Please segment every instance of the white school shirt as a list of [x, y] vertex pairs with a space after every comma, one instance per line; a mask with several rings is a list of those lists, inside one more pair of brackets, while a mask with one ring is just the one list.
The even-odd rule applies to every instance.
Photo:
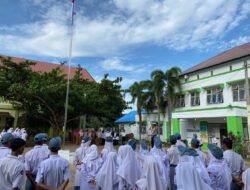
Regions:
[[241, 155], [240, 155], [232, 150], [225, 150], [223, 156], [224, 158], [232, 172], [232, 176], [235, 177], [239, 177], [241, 174], [241, 170], [244, 170], [245, 168], [244, 161]]
[[11, 149], [10, 149], [7, 147], [0, 147], [0, 159], [2, 159], [6, 157], [11, 154]]
[[18, 161], [18, 157], [10, 155], [9, 155], [1, 160], [0, 161], [0, 184], [1, 190], [9, 190], [13, 188], [17, 188], [21, 189], [24, 182], [25, 177], [24, 172], [24, 167], [23, 163], [19, 160]]
[[58, 155], [49, 155], [51, 156], [47, 159], [41, 162], [40, 167], [39, 165], [38, 172], [36, 178], [36, 182], [38, 183], [42, 183], [44, 184], [52, 187], [55, 188], [59, 187], [63, 182], [65, 180], [69, 180], [70, 178], [69, 162], [65, 159], [61, 157]]
[[177, 165], [179, 162], [179, 153], [178, 149], [176, 145], [170, 145], [172, 146], [168, 149], [167, 154], [169, 158], [171, 166], [172, 165]]
[[25, 169], [26, 171], [30, 171], [33, 175], [36, 175], [38, 170], [38, 168], [41, 162], [44, 160], [49, 158], [49, 156], [48, 152], [44, 151], [44, 147], [40, 145], [36, 145], [32, 150], [28, 151], [25, 155]]

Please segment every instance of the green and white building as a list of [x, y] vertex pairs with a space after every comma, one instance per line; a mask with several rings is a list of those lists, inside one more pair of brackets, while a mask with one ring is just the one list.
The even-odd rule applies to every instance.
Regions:
[[[172, 115], [172, 121], [171, 134], [181, 133], [182, 139], [186, 139], [190, 142], [193, 135], [195, 133], [201, 138], [204, 144], [211, 142], [216, 139], [219, 146], [224, 135], [227, 136], [229, 132], [231, 132], [236, 135], [240, 135], [246, 140], [248, 139], [247, 118], [245, 83], [245, 76], [244, 61], [250, 65], [250, 43], [242, 45], [221, 53], [212, 58], [197, 65], [185, 71], [181, 74], [182, 88], [182, 92], [177, 96], [177, 100], [175, 104], [175, 108]], [[143, 118], [145, 131], [142, 137], [146, 139], [151, 122], [157, 121], [157, 115], [156, 110], [152, 113], [148, 114], [143, 114]], [[162, 140], [166, 140], [170, 135], [166, 127], [169, 123], [167, 119], [167, 113], [165, 113], [165, 117], [161, 115], [162, 130], [161, 135]], [[128, 129], [134, 133], [135, 137], [139, 138], [139, 119], [137, 114], [135, 117], [135, 123]], [[250, 67], [248, 65], [248, 74], [250, 78]]]
[[[248, 139], [247, 118], [245, 83], [245, 78], [244, 61], [250, 64], [250, 43], [248, 43], [243, 45], [233, 48], [224, 52], [185, 71], [181, 74], [182, 86], [182, 93], [179, 94], [175, 109], [172, 116], [172, 133], [180, 132], [183, 139], [191, 140], [194, 133], [198, 134], [205, 144], [216, 138], [220, 146], [222, 138], [230, 132], [236, 135], [241, 135], [244, 139]], [[248, 74], [250, 77], [249, 68], [248, 68]]]

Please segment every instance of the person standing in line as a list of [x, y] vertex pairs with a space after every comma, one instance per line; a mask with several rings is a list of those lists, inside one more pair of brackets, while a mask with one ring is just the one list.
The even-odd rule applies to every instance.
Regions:
[[125, 145], [126, 139], [126, 133], [124, 129], [123, 129], [121, 133], [122, 139], [122, 145]]
[[162, 146], [162, 142], [159, 136], [155, 136], [154, 141], [154, 147], [150, 150], [150, 154], [156, 158], [157, 159], [160, 166], [161, 172], [162, 177], [163, 175], [164, 183], [164, 189], [168, 189], [167, 188], [169, 185], [169, 181], [170, 165], [169, 158], [166, 152]]
[[59, 137], [55, 137], [50, 140], [49, 144], [49, 148], [51, 152], [50, 157], [47, 159], [41, 162], [39, 166], [36, 178], [37, 188], [39, 190], [48, 190], [58, 188], [61, 190], [65, 190], [69, 182], [70, 177], [69, 162], [65, 159], [59, 156], [58, 152], [61, 148], [61, 138]]
[[176, 146], [179, 147], [177, 146], [182, 146], [186, 147], [186, 144], [181, 141], [181, 134], [180, 133], [176, 133], [175, 136], [177, 140]]
[[87, 136], [88, 137], [83, 137], [82, 142], [80, 147], [76, 149], [75, 154], [74, 164], [75, 166], [75, 175], [74, 190], [80, 190], [81, 178], [82, 174], [81, 173], [81, 163], [83, 159], [84, 159], [87, 154], [88, 153], [91, 142], [91, 138]]
[[153, 149], [154, 145], [154, 139], [157, 134], [157, 124], [156, 123], [152, 123], [150, 129], [149, 127], [151, 139], [151, 146]]
[[99, 190], [118, 190], [119, 181], [118, 177], [116, 173], [119, 167], [117, 160], [117, 153], [115, 152], [110, 152], [107, 156], [106, 162], [105, 162], [100, 170], [97, 174], [96, 177], [96, 189]]
[[114, 145], [118, 145], [119, 143], [119, 133], [116, 131], [114, 131], [113, 136], [113, 143]]
[[231, 139], [229, 138], [224, 138], [222, 142], [222, 148], [224, 151], [224, 158], [232, 172], [232, 181], [230, 187], [231, 190], [241, 190], [242, 183], [241, 178], [241, 176], [245, 168], [244, 160], [243, 160], [242, 156], [232, 150], [233, 143]]
[[42, 145], [44, 136], [42, 135], [44, 134], [37, 134], [34, 138], [35, 145], [33, 149], [29, 151], [25, 154], [25, 169], [27, 178], [26, 183], [25, 190], [34, 190], [36, 189], [36, 185], [35, 181], [38, 169], [39, 166], [42, 161], [47, 159], [48, 157], [49, 159], [49, 152], [45, 153]]
[[11, 154], [4, 158], [0, 160], [0, 184], [1, 190], [19, 190], [22, 188], [25, 178], [24, 173], [25, 169], [23, 164], [18, 158], [18, 156], [23, 154], [24, 148], [26, 144], [26, 143], [23, 139], [19, 138], [15, 138], [11, 143]]
[[48, 134], [44, 133], [41, 133], [43, 137], [43, 142], [42, 146], [46, 155], [51, 153], [50, 152], [48, 145], [48, 143], [49, 137], [48, 139]]
[[175, 136], [176, 135], [171, 135], [170, 138], [171, 147], [168, 149], [167, 154], [169, 158], [170, 162], [170, 189], [172, 190], [176, 190], [177, 188], [175, 182], [174, 184], [175, 169], [177, 166], [179, 162], [179, 153], [178, 149], [176, 145], [177, 140]]
[[161, 181], [162, 177], [160, 171], [159, 165], [156, 159], [152, 156], [149, 156], [145, 158], [144, 166], [143, 167], [142, 177], [136, 182], [136, 190], [165, 190], [164, 187], [162, 179]]
[[104, 163], [107, 157], [110, 152], [116, 152], [116, 151], [113, 145], [113, 138], [111, 137], [107, 137], [105, 140], [105, 144], [103, 150], [101, 152], [101, 157], [103, 161]]
[[130, 147], [134, 150], [132, 151], [136, 151], [137, 145], [137, 143], [135, 139], [130, 139], [127, 144], [130, 146], [132, 146]]
[[123, 145], [122, 147], [121, 145], [118, 151], [118, 159], [119, 167], [116, 174], [118, 175], [119, 183], [118, 190], [134, 190], [136, 181], [140, 178], [141, 174], [141, 172], [136, 160], [135, 153], [131, 147], [132, 146], [127, 145]]
[[4, 158], [9, 155], [11, 154], [11, 148], [10, 150], [12, 139], [13, 141], [14, 137], [11, 133], [6, 133], [2, 136], [1, 140], [2, 146], [0, 148], [0, 159]]
[[197, 154], [198, 153], [201, 160], [204, 165], [205, 167], [207, 162], [207, 158], [205, 154], [206, 153], [204, 153], [199, 149], [200, 145], [200, 141], [196, 138], [193, 138], [191, 141], [191, 147], [196, 150]]
[[89, 148], [89, 149], [86, 155], [82, 161], [81, 164], [81, 172], [82, 176], [81, 177], [81, 181], [80, 190], [93, 190], [95, 189], [96, 181], [96, 175], [99, 170], [101, 166], [101, 163], [99, 158], [97, 146], [94, 144], [92, 144]]
[[231, 171], [223, 159], [223, 152], [220, 148], [213, 144], [208, 144], [208, 152], [210, 159], [209, 166], [208, 164], [207, 170], [209, 174], [211, 181], [211, 187], [215, 190], [230, 190], [230, 184], [232, 179], [231, 175]]

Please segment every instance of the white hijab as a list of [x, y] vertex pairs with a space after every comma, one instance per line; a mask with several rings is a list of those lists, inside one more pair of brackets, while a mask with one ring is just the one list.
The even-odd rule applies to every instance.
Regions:
[[105, 161], [107, 157], [107, 155], [111, 152], [116, 152], [116, 151], [113, 145], [113, 142], [108, 142], [106, 141], [103, 149], [102, 152], [101, 151], [103, 161]]
[[135, 184], [136, 182], [140, 177], [140, 169], [137, 162], [135, 155], [135, 153], [131, 147], [132, 146], [126, 145], [124, 145], [120, 147], [118, 151], [118, 156], [120, 159], [120, 165], [116, 174], [123, 179], [133, 188], [135, 188]]
[[116, 173], [116, 170], [117, 172], [119, 166], [117, 162], [117, 153], [113, 152], [110, 152], [107, 157], [106, 161], [103, 165], [102, 167], [98, 173], [96, 177], [97, 187], [98, 188], [100, 187], [101, 189], [106, 190], [113, 190], [113, 187], [118, 184], [118, 177]]
[[136, 186], [137, 186], [139, 190], [164, 190], [164, 186], [162, 182], [161, 177], [160, 168], [157, 161], [154, 157], [150, 156], [148, 156], [145, 160], [145, 161], [142, 174], [142, 178], [136, 182]]
[[97, 146], [93, 144], [93, 145], [90, 146], [86, 155], [83, 159], [82, 162], [84, 164], [88, 167], [92, 167], [90, 166], [94, 163], [92, 162], [95, 161], [95, 164], [99, 164], [99, 160], [98, 160], [99, 158]]
[[250, 168], [248, 168], [244, 173], [243, 171], [242, 178], [244, 185], [244, 190], [250, 190]]
[[228, 166], [225, 160], [220, 160], [214, 157], [211, 152], [212, 151], [208, 150], [208, 153], [210, 161], [208, 167], [207, 166], [208, 171], [211, 170], [213, 170], [213, 167], [220, 167], [220, 171], [219, 169], [220, 174], [218, 174], [224, 178], [220, 180], [225, 181], [221, 183], [225, 185], [227, 189], [230, 189], [230, 184], [232, 180], [231, 170]]
[[213, 190], [209, 185], [204, 182], [195, 168], [190, 162], [180, 162], [176, 168], [176, 175], [177, 189], [180, 190]]

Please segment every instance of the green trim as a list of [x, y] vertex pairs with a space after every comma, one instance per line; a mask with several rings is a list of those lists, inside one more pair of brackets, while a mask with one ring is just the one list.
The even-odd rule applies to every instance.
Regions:
[[174, 118], [172, 119], [173, 127], [173, 134], [180, 133], [180, 120], [176, 118]]
[[227, 129], [228, 133], [231, 132], [235, 135], [238, 135], [243, 136], [243, 126], [242, 117], [236, 116], [228, 116], [227, 119]]
[[200, 93], [202, 89], [203, 88], [197, 88], [193, 89], [187, 90], [188, 93], [195, 92], [196, 92]]
[[203, 143], [202, 146], [202, 151], [206, 151], [204, 152], [208, 151], [208, 143]]
[[172, 113], [176, 113], [187, 112], [200, 111], [207, 111], [216, 110], [231, 109], [235, 108], [240, 109], [246, 109], [246, 107], [236, 106], [229, 106], [225, 107], [213, 107], [209, 108], [197, 109], [181, 110], [177, 110]]
[[[227, 71], [217, 74], [211, 75], [213, 76], [209, 76], [202, 78], [196, 79], [182, 83], [185, 84], [195, 82], [197, 81], [206, 79], [219, 76], [224, 75], [230, 73], [236, 72], [242, 70], [244, 70], [244, 68], [238, 68], [240, 69], [236, 69], [231, 71]], [[247, 67], [250, 68], [250, 66]]]
[[217, 86], [223, 89], [225, 85], [223, 84], [225, 83], [218, 83], [220, 84], [216, 84], [208, 86], [202, 87], [202, 89], [206, 89], [214, 87], [218, 87]]
[[[237, 79], [239, 80], [235, 80], [227, 82], [225, 83], [228, 85], [235, 83], [241, 82], [246, 80], [244, 79]], [[248, 79], [250, 79], [249, 77]]]

